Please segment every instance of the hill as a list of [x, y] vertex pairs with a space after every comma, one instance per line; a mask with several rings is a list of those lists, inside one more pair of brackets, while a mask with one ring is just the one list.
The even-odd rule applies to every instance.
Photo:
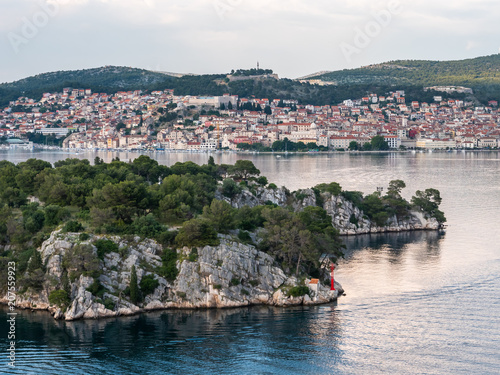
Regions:
[[[306, 78], [334, 82], [334, 85], [322, 86], [296, 80], [268, 78], [253, 80], [230, 80], [226, 74], [198, 75], [189, 74], [185, 75], [151, 71], [126, 67], [105, 66], [101, 68], [71, 71], [63, 71], [41, 74], [10, 83], [0, 84], [0, 106], [8, 105], [10, 101], [22, 96], [39, 100], [44, 92], [61, 92], [64, 87], [81, 88], [90, 88], [95, 92], [114, 93], [118, 91], [141, 90], [145, 91], [173, 89], [176, 95], [221, 95], [228, 93], [242, 97], [253, 97], [275, 99], [297, 99], [300, 104], [331, 105], [337, 104], [346, 99], [359, 98], [369, 93], [385, 94], [396, 89], [406, 90], [408, 100], [432, 101], [433, 91], [424, 91], [424, 87], [441, 85], [465, 86], [474, 89], [474, 96], [468, 95], [468, 99], [484, 103], [492, 99], [500, 100], [500, 54], [472, 59], [452, 61], [398, 60], [355, 69], [313, 74]], [[450, 94], [454, 97], [467, 96], [463, 94]]]
[[[107, 66], [100, 68], [70, 71], [60, 71], [41, 74], [9, 83], [0, 84], [0, 106], [4, 106], [22, 95], [39, 101], [44, 92], [61, 92], [64, 87], [81, 88], [90, 88], [95, 92], [99, 92], [112, 94], [118, 91], [141, 90], [145, 91], [173, 89], [176, 95], [221, 95], [228, 93], [242, 97], [249, 97], [253, 96], [272, 99], [276, 98], [289, 99], [296, 99], [303, 103], [322, 104], [334, 103], [343, 96], [322, 90], [318, 87], [288, 79], [265, 78], [257, 80], [238, 80], [231, 83], [226, 74], [197, 75], [191, 74], [185, 75], [151, 71], [126, 67]], [[242, 70], [236, 70], [237, 75], [245, 75], [248, 71]], [[262, 70], [267, 73], [273, 72]]]
[[400, 85], [419, 85], [424, 86], [447, 85], [475, 87], [480, 87], [486, 85], [500, 85], [500, 54], [463, 60], [449, 61], [405, 60], [392, 61], [354, 69], [329, 72], [311, 77], [311, 79], [320, 79], [324, 81], [332, 81], [339, 85], [379, 84]]
[[153, 72], [146, 70], [126, 67], [106, 66], [98, 68], [69, 71], [60, 71], [40, 74], [13, 82], [0, 84], [0, 104], [4, 105], [9, 101], [17, 98], [22, 95], [35, 99], [39, 99], [44, 92], [61, 92], [64, 87], [81, 88], [89, 88], [96, 92], [114, 92], [122, 90], [132, 90], [164, 84], [174, 78], [158, 72]]

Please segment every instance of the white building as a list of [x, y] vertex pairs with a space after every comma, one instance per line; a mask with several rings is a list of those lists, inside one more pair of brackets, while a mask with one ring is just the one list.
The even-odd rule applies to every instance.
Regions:
[[202, 97], [189, 97], [188, 101], [188, 105], [203, 106], [211, 106], [219, 109], [222, 104], [227, 108], [229, 103], [231, 103], [232, 107], [236, 109], [238, 97], [237, 96], [223, 95], [225, 96]]
[[418, 148], [431, 149], [439, 149], [454, 148], [456, 147], [456, 143], [454, 140], [450, 139], [421, 139], [416, 141], [416, 147]]
[[384, 139], [388, 144], [390, 149], [398, 149], [401, 145], [401, 138], [397, 137], [399, 136], [391, 135], [386, 135], [385, 134]]

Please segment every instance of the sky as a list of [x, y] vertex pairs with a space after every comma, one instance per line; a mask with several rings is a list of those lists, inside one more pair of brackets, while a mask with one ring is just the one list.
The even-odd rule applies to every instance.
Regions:
[[308, 0], [43, 0], [0, 0], [0, 82], [8, 82], [45, 72], [93, 68], [108, 65], [127, 66], [152, 70], [182, 73], [228, 73], [231, 69], [252, 68], [259, 62], [261, 68], [273, 69], [280, 77], [296, 78], [320, 71], [340, 70], [400, 59], [453, 60], [496, 54], [500, 52], [500, 2], [496, 0], [460, 0], [448, 1], [426, 0]]

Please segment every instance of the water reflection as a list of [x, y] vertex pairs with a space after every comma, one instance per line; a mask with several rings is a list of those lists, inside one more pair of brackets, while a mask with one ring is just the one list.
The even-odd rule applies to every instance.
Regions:
[[346, 246], [345, 253], [345, 259], [347, 260], [357, 256], [360, 251], [365, 251], [373, 255], [384, 253], [388, 261], [395, 264], [400, 262], [405, 257], [405, 253], [414, 249], [413, 258], [423, 263], [433, 262], [439, 259], [440, 251], [440, 244], [444, 239], [444, 235], [436, 231], [413, 231], [411, 232], [385, 233], [368, 234], [355, 236], [344, 236], [343, 240]]
[[[54, 320], [48, 313], [41, 312], [19, 311], [18, 320], [18, 345], [19, 369], [29, 372], [59, 373], [70, 362], [75, 370], [85, 368], [88, 373], [99, 373], [105, 366], [107, 373], [129, 372], [139, 363], [151, 373], [164, 373], [158, 368], [168, 368], [173, 372], [185, 370], [191, 373], [197, 368], [223, 373], [248, 373], [246, 366], [260, 368], [262, 372], [272, 372], [279, 361], [279, 369], [289, 368], [290, 373], [301, 373], [292, 365], [296, 362], [306, 362], [313, 370], [317, 365], [314, 361], [308, 363], [309, 359], [323, 351], [326, 344], [331, 355], [335, 355], [341, 335], [339, 318], [334, 304], [326, 306], [285, 308], [263, 307], [199, 311], [193, 310], [159, 311], [130, 317], [70, 322]], [[0, 330], [6, 331], [6, 311], [3, 307], [0, 313]], [[31, 348], [38, 348], [35, 353]]]
[[429, 244], [436, 244], [442, 236], [436, 231], [411, 231], [407, 232], [381, 233], [368, 234], [353, 236], [343, 236], [343, 240], [346, 246], [346, 254], [347, 254], [358, 249], [369, 247], [375, 250], [379, 249], [383, 246], [389, 245], [393, 249], [403, 249], [407, 244], [418, 242], [425, 242]]
[[385, 233], [344, 237], [343, 239], [346, 245], [345, 258], [340, 260], [337, 275], [349, 297], [349, 303], [366, 303], [366, 296], [377, 298], [381, 295], [395, 294], [405, 291], [423, 291], [435, 275], [440, 266], [441, 258], [441, 250], [445, 235], [440, 234], [436, 231], [415, 231], [413, 232]]

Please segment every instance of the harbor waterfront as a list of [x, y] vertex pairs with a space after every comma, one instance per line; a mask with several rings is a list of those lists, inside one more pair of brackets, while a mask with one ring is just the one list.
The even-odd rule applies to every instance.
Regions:
[[[494, 152], [409, 153], [288, 155], [212, 153], [216, 163], [232, 164], [239, 159], [250, 159], [270, 181], [293, 190], [336, 181], [345, 189], [370, 193], [396, 179], [407, 182], [402, 196], [431, 187], [439, 190], [443, 199], [441, 209], [445, 212], [449, 225], [445, 235], [435, 232], [411, 232], [343, 237], [347, 247], [345, 259], [340, 260], [334, 274], [347, 293], [336, 303], [322, 306], [285, 308], [259, 307], [217, 310], [161, 311], [129, 317], [69, 322], [55, 320], [47, 313], [16, 310], [16, 368], [8, 368], [9, 326], [6, 307], [0, 309], [1, 341], [4, 352], [0, 372], [46, 374], [74, 373], [85, 374], [164, 373], [271, 374], [382, 374], [393, 373], [416, 374], [497, 374], [500, 370], [500, 349], [498, 345], [500, 328], [500, 256], [498, 223], [500, 219], [500, 153]], [[33, 157], [53, 162], [70, 157], [93, 159], [98, 156], [108, 162], [116, 156], [125, 162], [142, 154], [129, 152], [88, 152], [0, 150], [0, 159], [17, 163]], [[146, 153], [166, 166], [189, 160], [202, 164], [207, 162], [208, 155], [200, 153]]]

